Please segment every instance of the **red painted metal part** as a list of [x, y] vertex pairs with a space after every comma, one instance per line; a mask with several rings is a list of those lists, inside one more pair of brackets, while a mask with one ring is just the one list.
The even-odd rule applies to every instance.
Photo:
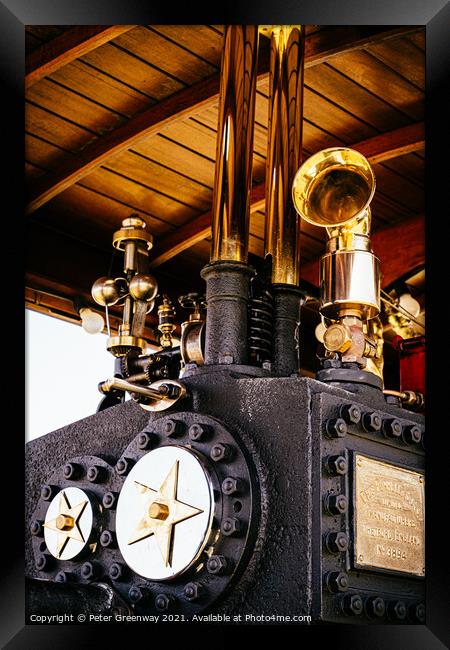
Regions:
[[394, 348], [399, 351], [400, 371], [400, 390], [403, 391], [407, 390], [419, 392], [425, 395], [425, 337], [423, 336], [407, 339], [397, 336], [392, 342]]

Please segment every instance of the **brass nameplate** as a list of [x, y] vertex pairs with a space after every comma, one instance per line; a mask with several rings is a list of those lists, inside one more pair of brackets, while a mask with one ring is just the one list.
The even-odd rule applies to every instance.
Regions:
[[381, 568], [421, 576], [425, 576], [425, 553], [424, 538], [425, 528], [424, 475], [357, 454], [355, 458], [355, 531], [354, 558], [355, 566], [363, 568]]

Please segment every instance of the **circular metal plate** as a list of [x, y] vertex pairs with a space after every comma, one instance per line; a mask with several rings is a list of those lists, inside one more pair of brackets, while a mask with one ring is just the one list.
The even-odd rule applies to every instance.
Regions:
[[199, 455], [182, 447], [170, 446], [153, 450], [140, 459], [132, 469], [124, 484], [118, 501], [116, 521], [116, 531], [119, 548], [128, 566], [139, 575], [152, 580], [167, 580], [184, 572], [197, 560], [208, 541], [212, 523], [214, 502], [212, 482]]
[[93, 510], [88, 495], [81, 489], [74, 487], [69, 487], [62, 490], [52, 499], [46, 513], [44, 524], [44, 536], [47, 547], [52, 556], [60, 560], [68, 560], [78, 555], [87, 544], [92, 530], [93, 522]]

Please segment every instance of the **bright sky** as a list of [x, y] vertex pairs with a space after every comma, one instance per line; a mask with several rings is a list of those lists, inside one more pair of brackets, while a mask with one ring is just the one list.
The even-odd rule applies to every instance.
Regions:
[[106, 350], [106, 334], [88, 334], [79, 326], [30, 310], [26, 311], [26, 440], [30, 440], [94, 413], [102, 397], [97, 388], [99, 382], [112, 376], [114, 369], [114, 358]]

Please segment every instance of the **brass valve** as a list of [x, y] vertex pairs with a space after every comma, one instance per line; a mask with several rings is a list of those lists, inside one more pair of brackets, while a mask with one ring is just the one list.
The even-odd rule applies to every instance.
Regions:
[[344, 353], [352, 346], [352, 333], [349, 327], [343, 324], [333, 324], [325, 330], [323, 337], [323, 342], [326, 349], [331, 352], [335, 352]]
[[176, 328], [175, 319], [175, 310], [170, 300], [167, 296], [163, 296], [163, 303], [158, 308], [158, 316], [159, 322], [158, 329], [161, 333], [160, 340], [160, 344], [163, 349], [171, 348], [173, 344], [172, 334]]

